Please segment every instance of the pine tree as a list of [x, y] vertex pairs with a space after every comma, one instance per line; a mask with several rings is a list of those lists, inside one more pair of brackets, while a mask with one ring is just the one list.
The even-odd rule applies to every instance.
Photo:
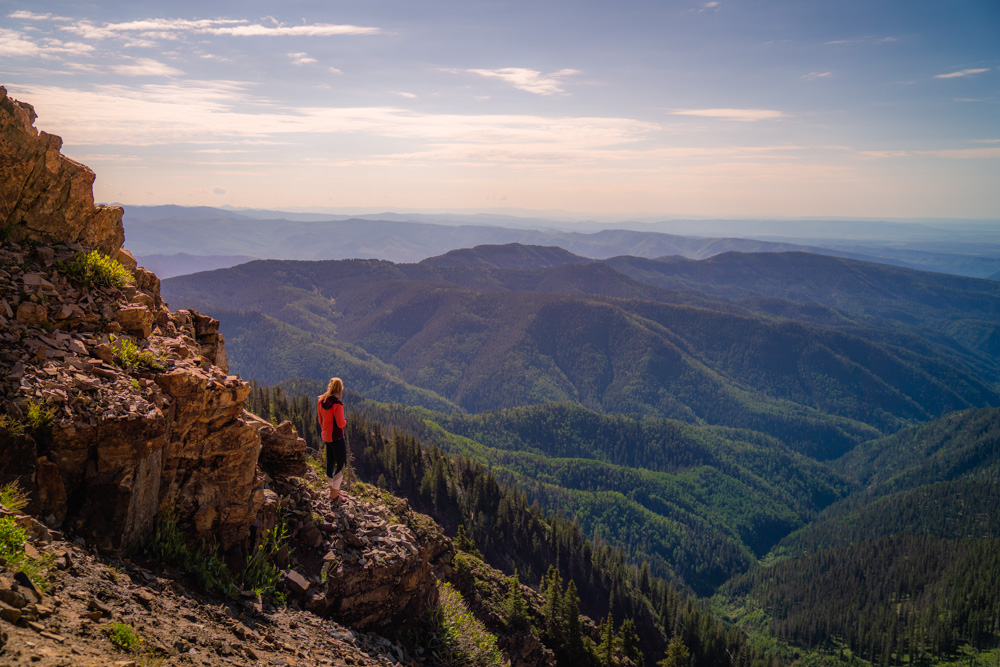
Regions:
[[680, 637], [676, 636], [670, 640], [665, 657], [657, 663], [658, 667], [688, 667], [690, 663], [690, 652]]
[[623, 622], [618, 634], [622, 645], [622, 652], [624, 657], [630, 659], [633, 663], [639, 667], [643, 667], [644, 663], [642, 653], [639, 647], [639, 639], [634, 620], [630, 618]]
[[601, 642], [598, 649], [599, 664], [603, 667], [614, 667], [615, 641], [615, 637], [613, 616], [609, 613], [602, 622], [600, 629]]
[[501, 612], [504, 623], [513, 631], [523, 631], [529, 629], [532, 620], [529, 612], [529, 608], [524, 598], [518, 574], [516, 570], [514, 574], [507, 578], [508, 592], [506, 597], [501, 604]]

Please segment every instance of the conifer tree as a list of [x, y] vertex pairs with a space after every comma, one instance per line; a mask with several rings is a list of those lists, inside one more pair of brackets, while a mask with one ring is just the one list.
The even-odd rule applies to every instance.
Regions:
[[670, 640], [665, 657], [657, 663], [659, 667], [688, 667], [690, 663], [691, 653], [680, 637], [676, 636]]
[[531, 626], [531, 618], [529, 608], [524, 598], [518, 574], [516, 570], [514, 574], [507, 578], [508, 588], [508, 593], [501, 605], [502, 618], [507, 627], [515, 631], [525, 631]]
[[599, 663], [601, 667], [614, 667], [615, 647], [615, 637], [613, 616], [609, 613], [602, 622], [600, 629], [601, 644], [598, 647], [598, 653]]

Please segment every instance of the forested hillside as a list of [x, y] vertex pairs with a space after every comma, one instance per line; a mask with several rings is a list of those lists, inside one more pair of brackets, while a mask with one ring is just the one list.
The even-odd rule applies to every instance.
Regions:
[[814, 522], [784, 539], [774, 550], [774, 563], [742, 574], [722, 588], [726, 599], [738, 607], [737, 618], [761, 609], [768, 619], [766, 628], [777, 637], [796, 644], [855, 655], [885, 665], [952, 659], [1000, 647], [1000, 589], [996, 584], [1000, 566], [1000, 480], [1000, 409], [965, 411], [861, 446], [832, 465], [859, 482], [858, 491], [827, 508]]
[[[452, 456], [417, 436], [407, 427], [423, 428], [419, 419], [373, 404], [351, 414], [346, 430], [352, 453], [352, 466], [359, 477], [408, 498], [417, 510], [433, 515], [455, 539], [459, 549], [481, 554], [489, 563], [508, 572], [518, 571], [522, 580], [540, 588], [546, 598], [547, 619], [536, 619], [548, 641], [555, 645], [560, 665], [575, 666], [588, 664], [580, 652], [579, 628], [564, 620], [574, 616], [555, 610], [574, 608], [602, 622], [601, 635], [617, 630], [618, 642], [628, 643], [628, 632], [634, 632], [649, 665], [664, 655], [672, 639], [683, 644], [697, 664], [725, 664], [737, 667], [767, 667], [777, 658], [766, 645], [748, 643], [742, 633], [721, 622], [689, 593], [673, 583], [652, 574], [646, 564], [637, 567], [626, 559], [623, 552], [602, 540], [588, 540], [579, 523], [560, 512], [544, 512], [516, 487], [501, 482], [492, 470], [463, 455]], [[292, 419], [311, 442], [318, 442], [314, 417], [304, 399], [290, 400], [283, 392], [257, 386], [249, 400], [251, 410], [276, 420]], [[391, 429], [365, 415], [379, 413], [396, 423]]]
[[[273, 383], [290, 376], [329, 377], [321, 364], [283, 362], [291, 356], [281, 337], [263, 348], [254, 331], [225, 324], [233, 309], [263, 313], [299, 330], [353, 344], [398, 372], [398, 380], [431, 392], [470, 412], [567, 400], [604, 412], [666, 416], [693, 422], [747, 428], [771, 434], [801, 452], [824, 458], [835, 457], [862, 441], [957, 409], [994, 404], [999, 400], [989, 364], [970, 364], [982, 352], [922, 336], [916, 329], [903, 331], [894, 320], [881, 330], [836, 310], [830, 316], [842, 323], [817, 325], [796, 317], [804, 305], [785, 301], [785, 319], [705, 292], [665, 290], [630, 278], [602, 263], [568, 264], [536, 270], [401, 265], [376, 261], [261, 262], [165, 281], [165, 290], [173, 303], [198, 307], [222, 319], [234, 368], [246, 376]], [[355, 387], [367, 396], [383, 390], [366, 376], [379, 376], [380, 370], [358, 378]], [[871, 266], [844, 261], [843, 270], [850, 274]], [[989, 306], [977, 305], [969, 317], [986, 317]], [[909, 307], [905, 296], [897, 296], [893, 308]], [[924, 282], [930, 274], [911, 273]]]
[[[172, 303], [198, 307], [222, 319], [233, 372], [284, 388], [256, 387], [257, 408], [273, 419], [288, 417], [316, 444], [314, 398], [331, 374], [345, 377], [356, 467], [366, 479], [411, 498], [458, 535], [459, 525], [486, 557], [539, 583], [549, 562], [577, 584], [581, 608], [596, 617], [634, 618], [639, 634], [659, 652], [676, 633], [667, 616], [705, 612], [643, 582], [661, 577], [691, 594], [712, 597], [713, 608], [751, 638], [723, 640], [741, 665], [744, 660], [929, 664], [986, 655], [998, 647], [997, 596], [985, 583], [997, 580], [1000, 433], [998, 367], [992, 352], [1000, 318], [1000, 289], [992, 283], [804, 254], [724, 255], [708, 260], [618, 258], [591, 263], [557, 249], [512, 246], [455, 252], [414, 265], [368, 260], [328, 262], [259, 262], [165, 282]], [[695, 652], [700, 664], [716, 664], [717, 638]]]

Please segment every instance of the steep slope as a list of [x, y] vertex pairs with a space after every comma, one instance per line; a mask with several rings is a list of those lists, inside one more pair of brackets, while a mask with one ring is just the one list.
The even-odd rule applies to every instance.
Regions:
[[773, 551], [773, 563], [734, 579], [722, 589], [727, 597], [747, 613], [760, 608], [770, 617], [770, 630], [783, 640], [815, 649], [839, 643], [868, 660], [956, 657], [995, 648], [1000, 640], [1000, 626], [996, 624], [1000, 598], [994, 583], [1000, 564], [1000, 518], [995, 511], [1000, 501], [1000, 409], [968, 410], [861, 445], [831, 465], [858, 483], [857, 491], [826, 508], [815, 521], [785, 538]]

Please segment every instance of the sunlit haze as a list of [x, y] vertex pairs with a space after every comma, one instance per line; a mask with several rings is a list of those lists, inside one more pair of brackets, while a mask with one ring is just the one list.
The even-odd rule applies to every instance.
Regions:
[[456, 2], [392, 0], [354, 2], [80, 3], [14, 0], [0, 6], [0, 80], [12, 96], [36, 106], [38, 128], [64, 137], [64, 152], [97, 171], [97, 200], [139, 204], [394, 210], [561, 210], [587, 214], [745, 216], [1000, 217], [1000, 5], [994, 1], [763, 0], [586, 2], [521, 0]]

